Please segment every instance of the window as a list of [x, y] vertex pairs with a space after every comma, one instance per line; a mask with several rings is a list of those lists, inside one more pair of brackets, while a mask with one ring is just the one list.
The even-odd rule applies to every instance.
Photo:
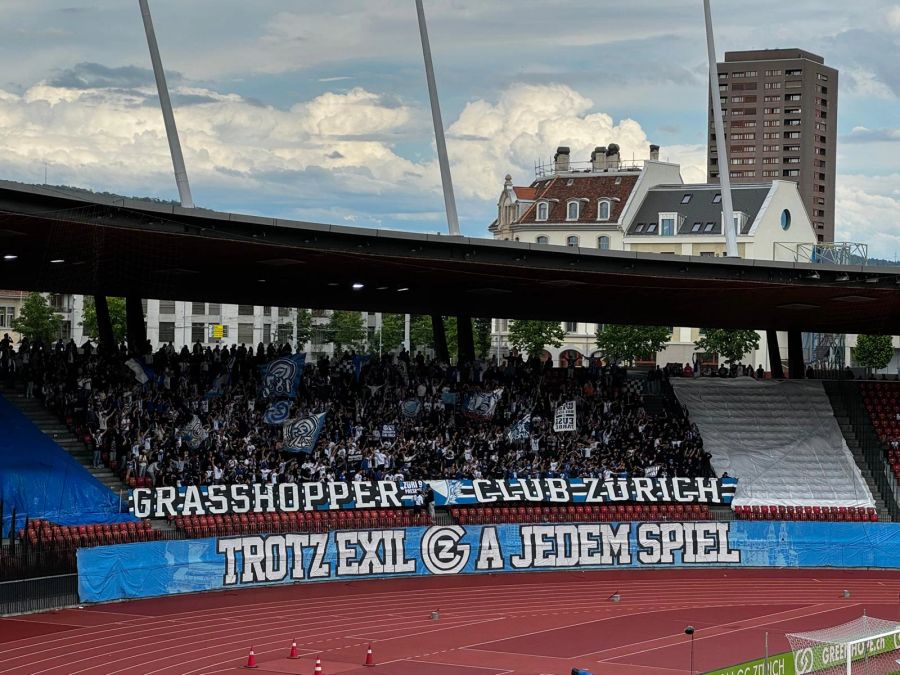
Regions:
[[69, 319], [64, 321], [61, 321], [58, 332], [58, 339], [66, 341], [72, 338], [72, 323]]
[[549, 204], [546, 202], [539, 202], [537, 206], [537, 214], [536, 219], [539, 221], [545, 221], [548, 219], [549, 209]]
[[785, 89], [796, 89], [802, 87], [802, 81], [798, 80], [790, 81], [785, 83]]
[[780, 174], [778, 170], [764, 170], [762, 173], [763, 177], [778, 177]]
[[780, 114], [781, 112], [781, 108], [777, 107], [767, 107], [765, 108], [764, 109], [764, 114]]
[[547, 236], [538, 236], [536, 239], [536, 243], [545, 245], [549, 244], [549, 240]]
[[776, 164], [780, 163], [780, 158], [778, 157], [764, 157], [763, 160], [763, 164]]
[[817, 73], [817, 79], [821, 81], [828, 81], [828, 75], [821, 73]]
[[709, 233], [713, 231], [715, 226], [715, 222], [707, 222], [704, 228], [704, 232]]
[[783, 122], [785, 126], [800, 126], [801, 124], [801, 120], [799, 119], [787, 119]]
[[648, 227], [647, 228], [647, 233], [656, 233], [657, 229], [657, 223], [653, 222], [655, 223], [649, 223]]
[[201, 342], [205, 342], [206, 338], [205, 333], [206, 324], [201, 322], [194, 322], [191, 326], [191, 343]]
[[692, 224], [691, 232], [695, 233], [700, 231], [702, 227], [702, 222], [696, 222]]
[[609, 200], [600, 200], [598, 203], [598, 213], [597, 220], [602, 221], [609, 220], [610, 217], [611, 203]]
[[791, 107], [789, 108], [785, 108], [785, 114], [796, 115], [802, 114], [802, 109], [798, 107]]
[[782, 83], [780, 82], [769, 82], [765, 83], [764, 88], [768, 90], [777, 89], [781, 89], [782, 87]]
[[263, 324], [262, 340], [264, 344], [271, 344], [271, 324]]
[[646, 223], [639, 223], [636, 228], [635, 232], [639, 233], [643, 232], [645, 228]]
[[785, 169], [787, 170], [783, 170], [782, 175], [785, 177], [798, 177], [799, 175], [799, 169]]
[[691, 200], [692, 196], [692, 193], [688, 193], [684, 194], [681, 200], [681, 204], [689, 204]]
[[773, 102], [780, 102], [782, 99], [781, 95], [768, 95], [764, 96], [764, 102], [768, 103]]
[[765, 76], [768, 77], [781, 76], [782, 74], [782, 70], [778, 69], [774, 70], [766, 70], [765, 72]]
[[783, 161], [786, 164], [799, 164], [800, 162], [800, 158], [798, 157], [785, 157]]
[[271, 315], [272, 311], [272, 307], [270, 306], [264, 306], [263, 309], [263, 315], [267, 317]]
[[[711, 251], [701, 251], [699, 256], [706, 257], [713, 257], [715, 256], [715, 252]], [[704, 333], [703, 329], [701, 329], [701, 335]]]
[[790, 132], [784, 132], [784, 138], [787, 139], [800, 139], [801, 137], [801, 132], [797, 131], [794, 131]]
[[253, 344], [253, 323], [238, 323], [238, 330], [237, 341], [241, 344]]
[[766, 145], [762, 148], [764, 152], [779, 152], [781, 148], [780, 147], [779, 145]]
[[786, 231], [790, 228], [791, 222], [791, 214], [788, 209], [784, 209], [781, 214], [781, 226], [784, 231]]
[[772, 128], [781, 126], [780, 120], [765, 120], [764, 122], [764, 126]]
[[221, 303], [209, 303], [208, 308], [208, 315], [216, 316], [221, 315]]
[[573, 235], [567, 237], [566, 242], [567, 247], [579, 247], [579, 238]]
[[206, 307], [204, 303], [193, 302], [191, 312], [194, 315], [206, 315]]
[[11, 328], [13, 320], [15, 319], [15, 306], [0, 306], [0, 328]]
[[801, 101], [801, 97], [802, 95], [798, 93], [793, 93], [791, 94], [786, 94], [785, 96], [785, 100], [788, 101]]
[[566, 216], [567, 221], [577, 221], [579, 217], [580, 211], [580, 201], [572, 200], [567, 203], [567, 218]]
[[238, 305], [238, 316], [253, 316], [254, 312], [254, 305]]
[[174, 342], [175, 336], [175, 322], [159, 322], [159, 343], [170, 343]]
[[606, 235], [598, 237], [598, 249], [603, 250], [608, 250], [610, 247], [610, 238]]
[[798, 145], [785, 145], [784, 147], [784, 151], [787, 152], [800, 152], [800, 146]]
[[289, 342], [293, 339], [293, 328], [291, 324], [277, 324], [277, 340], [279, 344], [285, 344]]
[[161, 300], [159, 302], [159, 314], [175, 314], [175, 301]]
[[717, 193], [714, 197], [712, 201], [713, 204], [717, 204], [721, 203], [721, 193]]
[[565, 329], [567, 333], [576, 333], [578, 325], [577, 322], [565, 322]]

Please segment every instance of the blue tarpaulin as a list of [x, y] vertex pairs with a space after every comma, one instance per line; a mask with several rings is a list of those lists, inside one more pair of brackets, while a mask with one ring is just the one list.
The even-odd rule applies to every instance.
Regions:
[[[68, 453], [40, 430], [7, 400], [0, 396], [0, 498], [3, 504], [3, 536], [8, 534], [14, 509], [18, 528], [24, 524], [26, 516], [31, 519], [45, 519], [63, 525], [102, 523], [134, 520], [133, 516], [121, 512], [120, 497], [96, 479]], [[123, 505], [127, 510], [127, 497]]]

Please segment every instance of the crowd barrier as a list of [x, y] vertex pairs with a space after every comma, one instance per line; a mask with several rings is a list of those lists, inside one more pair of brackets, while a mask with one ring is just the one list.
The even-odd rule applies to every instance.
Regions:
[[221, 589], [301, 582], [522, 571], [715, 567], [761, 567], [784, 568], [831, 567], [900, 569], [900, 527], [887, 523], [760, 522], [726, 522], [599, 523], [444, 526], [335, 531], [324, 533], [245, 535], [182, 541], [158, 541], [80, 549], [77, 555], [80, 601], [99, 602]]

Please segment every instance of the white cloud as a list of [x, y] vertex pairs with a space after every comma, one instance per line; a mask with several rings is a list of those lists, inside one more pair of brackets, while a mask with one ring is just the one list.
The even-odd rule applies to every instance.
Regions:
[[885, 16], [888, 26], [893, 30], [900, 31], [900, 5], [894, 5], [886, 12]]
[[867, 243], [870, 257], [895, 259], [900, 252], [900, 173], [886, 176], [841, 175], [837, 176], [836, 203], [836, 240]]

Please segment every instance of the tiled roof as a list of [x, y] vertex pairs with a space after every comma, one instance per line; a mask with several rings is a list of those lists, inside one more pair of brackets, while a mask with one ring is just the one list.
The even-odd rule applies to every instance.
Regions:
[[[713, 200], [721, 193], [720, 185], [681, 185], [657, 186], [649, 190], [633, 218], [627, 236], [659, 235], [658, 213], [674, 212], [679, 214], [681, 222], [677, 234], [702, 235], [722, 235], [721, 222], [722, 204]], [[746, 213], [747, 217], [740, 234], [748, 234], [751, 226], [771, 189], [771, 184], [740, 184], [732, 186], [733, 211]], [[687, 203], [681, 203], [687, 194], [691, 196]], [[650, 223], [656, 224], [656, 228], [649, 232]], [[699, 230], [694, 230], [695, 223], [701, 223]], [[707, 223], [712, 223], [712, 228], [707, 230]]]
[[534, 200], [537, 194], [537, 189], [534, 187], [514, 186], [515, 194], [518, 199], [527, 200]]
[[547, 221], [536, 221], [536, 205], [532, 205], [517, 223], [566, 223], [566, 206], [567, 202], [574, 199], [583, 199], [580, 211], [579, 223], [597, 223], [597, 201], [605, 197], [611, 199], [610, 219], [606, 222], [614, 223], [618, 221], [627, 200], [637, 181], [639, 173], [625, 175], [619, 174], [584, 175], [574, 174], [561, 174], [535, 181], [530, 188], [536, 191], [535, 201], [549, 200], [549, 212]]

